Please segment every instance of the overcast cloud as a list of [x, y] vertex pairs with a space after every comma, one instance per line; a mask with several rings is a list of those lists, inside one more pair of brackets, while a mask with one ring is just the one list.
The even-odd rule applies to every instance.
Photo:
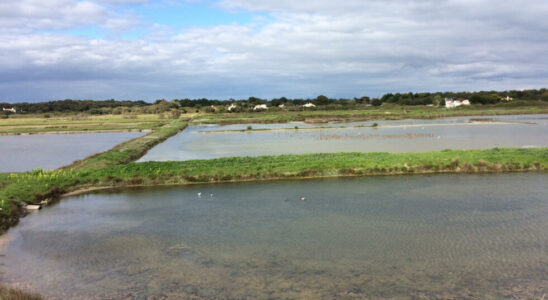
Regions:
[[[377, 96], [387, 92], [507, 89], [548, 87], [548, 2], [544, 0], [516, 1], [487, 0], [345, 1], [323, 0], [224, 0], [207, 5], [235, 16], [242, 12], [258, 14], [251, 22], [232, 22], [208, 26], [188, 26], [180, 27], [150, 21], [140, 15], [139, 10], [158, 3], [142, 0], [19, 0], [0, 2], [0, 101], [32, 101], [70, 98], [79, 99], [141, 99], [214, 97], [218, 98], [277, 97], [314, 97], [320, 94], [336, 97]], [[162, 5], [190, 6], [202, 1], [164, 1]], [[101, 32], [100, 38], [89, 34], [90, 27]]]

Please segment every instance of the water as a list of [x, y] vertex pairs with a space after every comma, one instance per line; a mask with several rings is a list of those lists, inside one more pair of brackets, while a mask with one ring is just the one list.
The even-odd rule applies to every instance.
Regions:
[[443, 298], [501, 299], [506, 298], [539, 299], [548, 292], [548, 174], [535, 174], [407, 176], [191, 186], [94, 194], [71, 198], [26, 217], [3, 237], [4, 246], [0, 248], [0, 278], [2, 282], [38, 292], [53, 299], [164, 299], [256, 299], [273, 298], [286, 299]]
[[29, 171], [35, 168], [50, 169], [55, 169], [71, 163], [76, 160], [82, 159], [92, 154], [105, 151], [122, 142], [136, 137], [144, 135], [144, 133], [136, 132], [124, 132], [122, 133], [98, 133], [76, 134], [47, 134], [4, 136], [0, 136], [0, 173]]
[[[325, 125], [292, 123], [286, 124], [244, 124], [224, 126], [216, 125], [192, 126], [149, 151], [140, 161], [156, 161], [202, 159], [235, 156], [248, 156], [311, 153], [348, 152], [419, 152], [449, 149], [483, 149], [497, 147], [548, 147], [548, 117], [544, 115], [521, 115], [517, 116], [475, 117], [463, 117], [438, 120], [411, 120], [363, 122]], [[252, 129], [271, 129], [267, 131], [234, 132], [230, 130], [243, 130], [252, 125]], [[309, 129], [327, 125], [331, 129]], [[376, 122], [379, 128], [363, 127], [358, 126], [369, 126]], [[335, 127], [347, 126], [352, 128], [337, 128]], [[296, 125], [299, 129], [295, 130]]]

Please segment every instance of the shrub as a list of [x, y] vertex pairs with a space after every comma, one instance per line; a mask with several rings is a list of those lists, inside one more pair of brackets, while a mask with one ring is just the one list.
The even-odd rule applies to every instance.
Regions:
[[174, 119], [178, 119], [180, 117], [181, 113], [179, 110], [172, 110], [171, 113], [171, 118]]

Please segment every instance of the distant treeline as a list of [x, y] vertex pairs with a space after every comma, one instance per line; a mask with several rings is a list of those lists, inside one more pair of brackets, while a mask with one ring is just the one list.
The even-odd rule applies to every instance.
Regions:
[[430, 104], [439, 105], [437, 104], [444, 105], [444, 98], [461, 99], [468, 99], [473, 104], [494, 104], [503, 101], [503, 98], [510, 97], [514, 100], [537, 101], [548, 101], [548, 90], [543, 88], [538, 90], [526, 90], [518, 91], [514, 90], [501, 92], [493, 91], [467, 92], [449, 92], [427, 93], [408, 93], [386, 94], [380, 98], [381, 102], [401, 104], [402, 105], [426, 105]]
[[89, 100], [74, 100], [70, 99], [36, 103], [0, 103], [0, 106], [7, 108], [15, 107], [19, 113], [64, 113], [71, 112], [78, 113], [83, 112], [93, 114], [107, 114], [112, 113], [116, 114], [133, 113], [160, 113], [178, 109], [184, 112], [188, 110], [225, 111], [228, 106], [232, 104], [236, 105], [235, 111], [249, 111], [257, 104], [266, 104], [270, 107], [277, 107], [282, 105], [288, 109], [296, 109], [307, 103], [312, 103], [317, 106], [316, 109], [349, 109], [361, 105], [379, 106], [385, 103], [390, 103], [402, 105], [445, 105], [445, 98], [462, 99], [469, 99], [472, 104], [495, 104], [503, 101], [507, 96], [518, 102], [531, 101], [548, 101], [548, 90], [544, 88], [536, 90], [527, 90], [465, 92], [410, 93], [388, 93], [379, 98], [372, 98], [365, 96], [357, 98], [331, 98], [321, 95], [315, 98], [305, 98], [290, 99], [285, 97], [270, 99], [264, 99], [253, 97], [246, 99], [237, 99], [221, 100], [204, 98], [200, 99], [174, 99], [170, 101], [163, 99], [157, 100], [153, 103], [143, 101]]
[[[393, 94], [389, 93], [384, 95], [380, 98], [372, 98], [365, 96], [358, 98], [331, 98], [321, 95], [315, 98], [299, 99], [289, 99], [285, 97], [271, 99], [271, 100], [252, 97], [245, 100], [237, 100], [233, 99], [227, 100], [203, 99], [175, 99], [171, 102], [180, 107], [197, 107], [226, 106], [232, 104], [238, 104], [244, 108], [252, 107], [258, 104], [266, 104], [270, 106], [278, 106], [282, 104], [285, 106], [301, 106], [307, 103], [312, 103], [317, 106], [327, 106], [331, 105], [350, 106], [358, 104], [381, 105], [384, 103], [391, 103], [403, 105], [444, 105], [445, 98], [462, 99], [469, 99], [471, 103], [480, 104], [494, 104], [503, 101], [503, 98], [510, 97], [515, 100], [536, 101], [548, 101], [548, 90], [543, 88], [538, 90], [506, 91], [454, 92], [420, 93], [399, 93]], [[159, 103], [166, 100], [162, 99], [155, 102]]]
[[93, 112], [94, 110], [98, 112], [105, 108], [110, 109], [121, 107], [142, 107], [152, 105], [142, 100], [138, 101], [117, 101], [113, 99], [109, 100], [77, 100], [67, 99], [65, 100], [61, 100], [45, 102], [33, 103], [24, 102], [22, 103], [0, 103], [3, 108], [10, 108], [14, 107], [18, 112], [31, 113], [79, 112]]

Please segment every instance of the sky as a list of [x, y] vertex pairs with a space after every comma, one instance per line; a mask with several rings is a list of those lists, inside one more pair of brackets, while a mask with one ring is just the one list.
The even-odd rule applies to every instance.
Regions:
[[271, 99], [276, 97], [301, 98], [315, 97], [321, 94], [331, 97], [379, 96], [391, 92], [416, 92], [526, 89], [548, 87], [548, 1], [544, 0], [297, 0], [2, 0], [0, 4], [0, 102], [43, 101], [61, 99], [119, 99], [142, 100], [196, 98], [238, 99], [253, 96]]

